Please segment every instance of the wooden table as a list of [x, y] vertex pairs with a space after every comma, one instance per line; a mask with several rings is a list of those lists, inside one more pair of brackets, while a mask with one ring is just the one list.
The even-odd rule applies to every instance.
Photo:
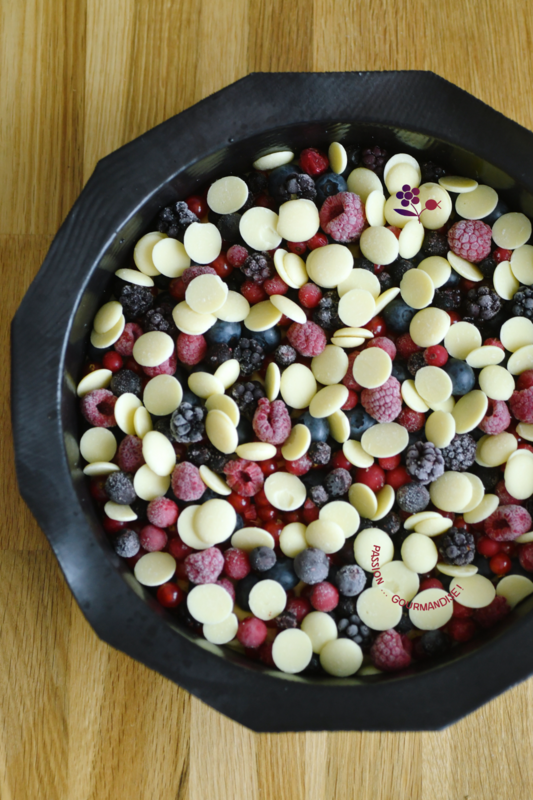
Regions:
[[503, 800], [529, 800], [533, 795], [532, 727], [533, 680], [524, 683], [443, 733], [317, 733], [257, 735], [229, 721], [166, 680], [99, 641], [73, 601], [46, 540], [18, 495], [13, 463], [9, 416], [9, 323], [61, 223], [100, 158], [131, 139], [216, 90], [253, 71], [430, 69], [458, 84], [521, 124], [533, 129], [531, 90], [533, 23], [528, 0], [417, 0], [313, 0], [46, 0], [3, 0], [0, 57], [0, 236], [2, 283], [1, 479], [0, 632], [0, 800], [227, 800], [348, 800]]

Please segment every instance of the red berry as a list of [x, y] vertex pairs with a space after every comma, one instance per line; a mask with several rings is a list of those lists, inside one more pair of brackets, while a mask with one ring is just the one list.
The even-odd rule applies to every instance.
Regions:
[[249, 254], [247, 249], [240, 245], [236, 244], [231, 246], [228, 250], [226, 254], [227, 261], [232, 267], [239, 268], [243, 265], [245, 261]]
[[317, 611], [328, 612], [332, 611], [338, 605], [339, 599], [339, 593], [336, 587], [332, 584], [326, 581], [324, 581], [314, 585], [309, 599], [311, 604]]
[[285, 524], [289, 524], [300, 521], [300, 515], [298, 511], [291, 511], [283, 513], [283, 520]]
[[279, 538], [284, 526], [281, 522], [267, 522], [263, 527], [267, 532], [271, 534], [274, 540], [274, 546], [277, 547], [279, 543]]
[[385, 336], [387, 332], [387, 329], [385, 321], [382, 317], [376, 316], [366, 325], [362, 327], [364, 327], [374, 334], [374, 336]]
[[105, 503], [109, 500], [106, 492], [104, 488], [105, 484], [105, 478], [98, 477], [94, 477], [90, 479], [89, 489], [90, 493], [93, 498], [96, 502]]
[[527, 543], [520, 546], [519, 555], [519, 560], [521, 565], [526, 571], [533, 572], [533, 543]]
[[316, 148], [306, 148], [301, 152], [299, 162], [302, 170], [313, 177], [315, 177], [325, 172], [329, 166], [329, 160], [327, 156]]
[[262, 286], [250, 280], [245, 280], [240, 288], [241, 293], [250, 304], [252, 305], [265, 300], [269, 297]]
[[192, 548], [184, 543], [179, 536], [175, 536], [169, 540], [167, 548], [169, 553], [178, 561], [182, 561], [184, 559], [193, 552]]
[[114, 373], [119, 371], [123, 366], [123, 360], [121, 356], [118, 352], [112, 351], [108, 351], [104, 356], [102, 360], [102, 367], [109, 370]]
[[344, 469], [350, 471], [353, 466], [344, 455], [340, 449], [332, 456], [329, 467], [330, 465], [332, 469]]
[[406, 406], [405, 406], [395, 421], [407, 429], [408, 432], [415, 432], [421, 430], [426, 421], [425, 414], [421, 412], [418, 412]]
[[383, 470], [388, 471], [395, 469], [401, 464], [401, 454], [399, 454], [394, 456], [386, 458], [378, 458], [379, 465]]
[[385, 485], [385, 472], [378, 464], [374, 464], [367, 468], [357, 468], [355, 472], [355, 481], [366, 485], [375, 492], [379, 491]]
[[145, 377], [144, 376], [143, 368], [135, 361], [133, 357], [129, 357], [125, 364], [125, 368], [134, 372], [141, 377]]
[[260, 660], [268, 666], [274, 668], [276, 666], [272, 656], [273, 643], [265, 641], [259, 648], [259, 656]]
[[442, 345], [435, 345], [428, 348], [424, 351], [424, 358], [427, 364], [431, 366], [440, 367], [444, 366], [448, 360], [448, 352]]
[[148, 525], [143, 527], [139, 535], [140, 545], [148, 552], [155, 552], [163, 550], [167, 544], [168, 538], [165, 531], [153, 525]]
[[226, 499], [232, 506], [237, 513], [240, 513], [250, 506], [250, 500], [248, 496], [243, 496], [233, 491]]
[[229, 277], [233, 271], [233, 266], [229, 262], [226, 254], [222, 253], [209, 265], [214, 268], [218, 276], [223, 280]]
[[319, 510], [311, 499], [307, 499], [304, 504], [302, 511], [302, 521], [307, 525], [319, 518]]
[[289, 291], [289, 287], [277, 274], [275, 276], [267, 280], [263, 283], [263, 287], [265, 291], [269, 296], [276, 295], [284, 295]]
[[160, 528], [165, 528], [176, 523], [179, 515], [179, 509], [175, 502], [168, 498], [164, 497], [157, 497], [148, 504], [147, 511], [147, 518], [150, 523]]
[[224, 568], [224, 557], [220, 550], [216, 547], [210, 547], [202, 551], [193, 553], [185, 558], [185, 565], [187, 577], [190, 581], [196, 584], [203, 584], [214, 583], [219, 577]]
[[208, 208], [207, 203], [202, 197], [193, 195], [188, 197], [185, 201], [190, 211], [196, 215], [200, 220], [208, 212]]
[[519, 545], [515, 542], [501, 542], [500, 545], [500, 552], [506, 554], [507, 556], [514, 557], [518, 555]]
[[533, 386], [533, 370], [526, 370], [518, 376], [516, 386], [517, 390], [521, 390], [529, 388]]
[[166, 608], [175, 608], [182, 602], [185, 597], [185, 593], [177, 584], [170, 582], [162, 584], [158, 587], [156, 596], [159, 603]]
[[255, 206], [268, 208], [273, 211], [277, 212], [278, 208], [274, 199], [269, 194], [263, 193], [256, 198], [255, 202]]
[[507, 574], [510, 570], [512, 566], [512, 562], [510, 557], [504, 553], [499, 553], [491, 558], [489, 562], [489, 566], [492, 571], [498, 576]]
[[453, 310], [452, 310], [447, 311], [447, 312], [450, 318], [451, 324], [452, 325], [460, 321], [461, 321], [461, 316], [458, 312]]
[[454, 599], [453, 602], [453, 617], [460, 618], [462, 619], [471, 617], [473, 614], [473, 609], [466, 607], [462, 605]]
[[467, 619], [452, 618], [446, 627], [447, 631], [453, 640], [459, 642], [466, 642], [472, 639], [476, 632], [476, 626], [473, 620]]
[[322, 290], [319, 287], [312, 283], [308, 283], [299, 289], [298, 296], [299, 301], [304, 308], [313, 309], [318, 306], [319, 303], [323, 296]]
[[175, 278], [170, 282], [168, 291], [172, 296], [175, 300], [182, 301], [185, 299], [186, 287], [182, 277], [177, 277], [179, 278]]
[[306, 252], [307, 248], [306, 243], [302, 242], [291, 242], [287, 241], [287, 249], [292, 253], [302, 256]]
[[240, 622], [238, 628], [236, 636], [239, 642], [245, 647], [255, 649], [260, 647], [266, 639], [268, 631], [267, 627], [263, 621], [255, 617], [248, 617]]
[[328, 243], [328, 238], [324, 233], [319, 232], [310, 239], [305, 243], [309, 250], [314, 250], [320, 247], [326, 246]]
[[442, 589], [444, 588], [442, 582], [436, 578], [427, 578], [420, 583], [419, 591], [424, 591], [424, 590], [433, 588]]
[[259, 466], [264, 475], [267, 476], [279, 471], [279, 467], [277, 459], [270, 459], [263, 461], [259, 462]]
[[224, 552], [224, 572], [230, 579], [240, 580], [246, 577], [251, 571], [248, 554], [246, 551], [232, 547]]
[[115, 520], [105, 516], [103, 520], [103, 525], [104, 529], [107, 533], [112, 535], [117, 533], [125, 527], [127, 523], [122, 521]]
[[400, 466], [385, 473], [385, 482], [392, 487], [395, 491], [402, 486], [411, 482], [411, 477], [404, 466]]
[[263, 506], [257, 508], [257, 514], [260, 520], [264, 522], [267, 522], [275, 520], [278, 514], [278, 510], [272, 507]]
[[313, 464], [310, 458], [306, 454], [299, 459], [292, 461], [284, 461], [286, 471], [293, 475], [300, 476], [306, 474], [312, 468]]
[[[499, 339], [495, 338], [487, 338], [483, 343], [484, 346], [494, 346], [498, 347], [504, 351], [505, 351], [505, 349], [502, 343]], [[524, 387], [520, 387], [518, 388], [522, 388]]]
[[502, 248], [498, 248], [493, 251], [492, 255], [496, 262], [500, 263], [503, 261], [509, 261], [512, 255], [512, 250]]
[[401, 233], [402, 229], [399, 228], [395, 226], [389, 226], [391, 225], [387, 226], [386, 226], [396, 237], [398, 240]]
[[348, 389], [349, 392], [347, 400], [341, 408], [343, 410], [350, 410], [356, 407], [359, 401], [359, 397], [357, 393], [352, 389]]
[[261, 506], [272, 507], [270, 502], [266, 496], [264, 489], [263, 487], [254, 497], [254, 501], [257, 506]]
[[416, 352], [422, 349], [414, 343], [409, 333], [402, 333], [396, 340], [396, 346], [398, 354], [400, 357], [406, 360]]
[[493, 540], [486, 536], [481, 536], [477, 542], [477, 549], [480, 554], [486, 557], [491, 558], [499, 553], [501, 549], [501, 543]]
[[264, 480], [264, 476], [258, 464], [254, 462], [242, 459], [228, 462], [224, 468], [224, 474], [226, 475], [228, 486], [235, 492], [240, 495], [247, 497], [251, 497], [257, 493], [263, 486]]
[[285, 610], [295, 614], [297, 623], [300, 624], [306, 615], [311, 612], [313, 608], [309, 600], [303, 597], [295, 597], [289, 599]]

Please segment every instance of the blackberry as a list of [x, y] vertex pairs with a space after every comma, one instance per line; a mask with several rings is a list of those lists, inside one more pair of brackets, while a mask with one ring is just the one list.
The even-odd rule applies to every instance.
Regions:
[[186, 202], [182, 201], [177, 202], [164, 208], [159, 214], [159, 219], [157, 227], [160, 232], [166, 233], [169, 237], [177, 239], [182, 236], [188, 226], [194, 222], [199, 222], [198, 218], [189, 208]]
[[461, 307], [461, 291], [457, 288], [443, 288], [436, 291], [434, 296], [433, 303], [434, 306], [445, 311], [455, 310]]
[[455, 527], [451, 527], [446, 533], [441, 536], [438, 546], [439, 553], [442, 555], [444, 562], [451, 565], [460, 566], [470, 564], [474, 560], [475, 554], [475, 542], [473, 534], [469, 533], [464, 529], [459, 529]]
[[265, 393], [261, 384], [257, 381], [250, 381], [243, 383], [237, 383], [230, 389], [230, 396], [236, 403], [242, 416], [248, 419], [252, 418], [256, 410], [259, 398], [265, 397]]
[[210, 370], [214, 371], [223, 363], [231, 359], [232, 357], [232, 350], [226, 343], [216, 343], [209, 347], [204, 358], [204, 365]]
[[157, 331], [165, 332], [173, 338], [178, 337], [178, 330], [174, 322], [172, 315], [172, 306], [166, 303], [162, 303], [146, 312], [143, 321], [144, 332]]
[[510, 306], [510, 313], [514, 316], [523, 316], [533, 320], [533, 289], [531, 288], [521, 287], [512, 299]]
[[173, 413], [171, 417], [170, 424], [171, 433], [174, 441], [180, 443], [187, 444], [199, 442], [205, 436], [205, 421], [206, 411], [204, 407], [197, 405], [194, 406], [190, 403], [183, 400], [179, 407]]
[[210, 447], [202, 444], [193, 444], [188, 448], [187, 455], [187, 461], [198, 467], [205, 465], [207, 466], [211, 456]]
[[298, 179], [303, 176], [303, 170], [295, 163], [281, 166], [273, 170], [270, 174], [268, 180], [268, 190], [270, 195], [280, 204], [290, 200], [294, 190], [299, 188]]
[[409, 372], [414, 377], [420, 368], [427, 366], [424, 355], [424, 351], [416, 351], [409, 356], [407, 363], [407, 368]]
[[346, 147], [347, 159], [347, 168], [344, 174], [348, 173], [359, 166], [361, 158], [361, 151], [360, 147], [356, 145]]
[[402, 635], [410, 632], [414, 627], [412, 622], [410, 618], [408, 609], [404, 607], [402, 610], [402, 616], [399, 623], [395, 626], [394, 630], [395, 630]]
[[483, 467], [475, 463], [471, 466], [471, 472], [479, 477], [482, 482], [486, 492], [492, 492], [501, 478], [501, 470], [497, 467], [492, 468], [490, 467]]
[[281, 367], [286, 367], [295, 362], [297, 356], [297, 351], [291, 346], [287, 344], [282, 344], [277, 347], [273, 354], [274, 361]]
[[416, 478], [421, 484], [428, 484], [434, 481], [444, 473], [444, 459], [440, 450], [432, 442], [419, 442], [407, 448], [406, 457], [406, 467], [410, 476]]
[[449, 248], [446, 235], [438, 233], [437, 231], [428, 231], [425, 235], [422, 247], [422, 251], [427, 257], [432, 256], [438, 256], [446, 258]]
[[217, 227], [221, 235], [222, 239], [230, 243], [234, 243], [240, 240], [240, 227], [241, 214], [237, 213], [232, 213], [230, 214], [222, 215], [217, 223]]
[[426, 509], [430, 501], [430, 496], [429, 492], [425, 486], [416, 482], [412, 482], [399, 488], [396, 493], [396, 500], [401, 510], [411, 514], [417, 513]]
[[161, 433], [167, 437], [168, 439], [172, 441], [172, 434], [170, 426], [170, 416], [166, 416], [157, 418], [153, 422], [153, 430]]
[[329, 502], [329, 496], [323, 485], [319, 485], [309, 487], [308, 493], [310, 498], [318, 508], [320, 508]]
[[388, 154], [386, 150], [376, 145], [375, 147], [363, 149], [362, 154], [362, 165], [374, 172], [381, 177], [383, 174], [383, 168], [388, 158]]
[[132, 321], [141, 317], [153, 306], [153, 297], [149, 289], [132, 284], [125, 284], [120, 290], [117, 296], [118, 302], [122, 305], [124, 315], [127, 321]]
[[374, 266], [372, 262], [365, 258], [359, 257], [360, 258], [355, 258], [354, 263], [354, 268], [363, 269], [374, 273]]
[[466, 297], [465, 308], [467, 315], [476, 320], [486, 321], [491, 319], [500, 311], [502, 304], [501, 298], [492, 290], [487, 286], [479, 286], [469, 290]]
[[377, 527], [384, 531], [391, 536], [395, 535], [401, 529], [401, 521], [399, 515], [395, 512], [389, 512], [386, 516], [379, 520], [371, 522], [367, 527]]
[[352, 640], [363, 649], [368, 648], [372, 642], [372, 635], [370, 629], [361, 620], [357, 614], [352, 615], [338, 619], [337, 624], [337, 629], [341, 638], [347, 638]]
[[118, 397], [126, 393], [131, 393], [140, 398], [141, 397], [142, 387], [141, 379], [136, 373], [131, 370], [126, 369], [122, 369], [112, 375], [109, 389]]
[[243, 176], [243, 179], [247, 185], [250, 193], [252, 194], [254, 198], [266, 191], [268, 186], [268, 180], [266, 176], [259, 172], [254, 171]]
[[264, 347], [255, 339], [240, 338], [233, 352], [233, 356], [239, 363], [241, 367], [241, 374], [246, 375], [250, 375], [261, 368], [265, 357]]
[[129, 505], [135, 501], [137, 497], [133, 484], [132, 476], [122, 471], [118, 471], [110, 474], [105, 481], [104, 489], [110, 501], [122, 505]]
[[275, 619], [275, 623], [278, 630], [285, 630], [297, 627], [297, 618], [295, 613], [291, 611], [286, 610], [279, 614]]
[[231, 456], [222, 453], [212, 445], [207, 445], [210, 455], [209, 459], [206, 464], [212, 471], [218, 474], [223, 474], [226, 465], [231, 460]]
[[465, 471], [474, 464], [476, 453], [476, 442], [472, 436], [468, 434], [460, 435], [456, 434], [448, 446], [441, 450], [446, 470], [455, 471]]
[[497, 265], [497, 263], [493, 256], [489, 256], [477, 264], [476, 265], [480, 270], [483, 274], [485, 278], [492, 278], [492, 277]]
[[407, 271], [414, 268], [414, 264], [409, 260], [401, 258], [399, 258], [388, 266], [388, 271], [395, 283], [395, 284], [399, 285], [403, 277]]
[[297, 174], [289, 177], [285, 184], [286, 189], [290, 196], [290, 199], [305, 199], [314, 200], [317, 194], [315, 183], [312, 177], [304, 173], [305, 174]]
[[244, 275], [249, 279], [259, 284], [272, 277], [275, 272], [272, 259], [267, 255], [263, 253], [251, 253], [246, 259], [240, 268]]
[[393, 286], [394, 282], [389, 272], [385, 271], [380, 271], [377, 275], [378, 280], [380, 284], [380, 289], [382, 293]]
[[325, 292], [313, 314], [313, 321], [326, 330], [331, 331], [337, 330], [344, 326], [338, 314], [338, 307], [340, 299], [337, 291], [332, 290]]
[[331, 447], [325, 442], [311, 442], [310, 446], [307, 452], [308, 456], [314, 464], [320, 465], [324, 466], [328, 464], [331, 458]]
[[331, 498], [340, 497], [346, 494], [352, 483], [352, 479], [350, 474], [346, 469], [338, 468], [331, 471], [325, 478], [324, 485], [326, 491]]
[[438, 183], [438, 179], [446, 175], [446, 170], [442, 166], [430, 161], [421, 164], [421, 183], [425, 183], [429, 182]]

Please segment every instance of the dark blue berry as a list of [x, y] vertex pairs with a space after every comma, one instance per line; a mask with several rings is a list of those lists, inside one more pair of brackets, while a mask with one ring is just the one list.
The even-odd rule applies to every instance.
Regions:
[[454, 288], [459, 285], [460, 281], [461, 281], [461, 277], [456, 271], [452, 269], [450, 275], [448, 279], [442, 288]]
[[275, 350], [281, 342], [281, 332], [278, 326], [276, 326], [264, 331], [247, 331], [247, 337], [253, 339], [258, 342], [263, 346], [265, 352], [269, 353]]
[[359, 405], [351, 410], [345, 412], [350, 424], [350, 438], [360, 440], [364, 432], [372, 426], [376, 424], [376, 420], [367, 413], [362, 406]]
[[307, 411], [298, 419], [298, 423], [303, 425], [308, 428], [311, 434], [311, 441], [316, 442], [325, 442], [330, 434], [330, 428], [326, 418], [315, 418]]
[[497, 204], [494, 210], [488, 215], [481, 219], [484, 223], [492, 227], [496, 221], [500, 217], [504, 214], [509, 213], [509, 208], [503, 200], [499, 199]]
[[273, 549], [265, 546], [261, 546], [253, 549], [249, 555], [250, 566], [254, 571], [263, 573], [264, 572], [271, 569], [276, 563], [276, 555]]
[[268, 180], [268, 190], [270, 195], [279, 202], [284, 202], [290, 199], [290, 194], [287, 189], [286, 185], [290, 178], [303, 173], [303, 170], [296, 164], [287, 164], [274, 169], [270, 174]]
[[240, 240], [240, 232], [239, 227], [241, 218], [241, 214], [236, 213], [232, 213], [221, 216], [216, 224], [223, 240], [233, 243]]
[[135, 501], [137, 497], [131, 476], [121, 471], [117, 471], [112, 473], [107, 477], [104, 488], [109, 500], [120, 505], [129, 505]]
[[126, 558], [134, 557], [140, 550], [140, 543], [138, 535], [134, 530], [122, 530], [119, 534], [113, 541], [113, 546], [117, 555]]
[[452, 380], [452, 392], [454, 396], [463, 396], [473, 390], [476, 382], [475, 374], [472, 368], [464, 361], [454, 358], [450, 358], [443, 368]]
[[348, 191], [348, 187], [345, 179], [340, 175], [333, 173], [324, 173], [315, 180], [315, 184], [317, 191], [316, 201], [318, 205], [322, 205], [326, 198], [339, 193]]
[[234, 531], [235, 532], [243, 528], [244, 526], [244, 521], [241, 515], [237, 513], [236, 514], [236, 522], [235, 526]]
[[236, 590], [235, 602], [243, 611], [250, 611], [249, 602], [249, 596], [252, 589], [261, 579], [261, 577], [254, 573], [249, 573], [246, 577], [236, 583], [235, 592]]
[[254, 437], [254, 433], [251, 421], [245, 417], [241, 416], [237, 430], [239, 444], [243, 444], [251, 441]]
[[363, 569], [357, 565], [345, 565], [339, 569], [335, 577], [334, 581], [340, 593], [345, 596], [352, 597], [361, 593], [366, 584], [366, 575]]
[[329, 572], [329, 562], [325, 553], [321, 550], [317, 548], [308, 548], [297, 555], [294, 560], [294, 571], [300, 580], [310, 585], [319, 583], [325, 580]]
[[410, 374], [405, 364], [399, 360], [395, 359], [392, 365], [392, 376], [395, 377], [401, 384], [405, 380], [410, 379]]
[[382, 311], [382, 316], [388, 328], [396, 333], [403, 333], [408, 331], [412, 319], [417, 310], [409, 306], [401, 297], [397, 297], [388, 304]]
[[241, 323], [235, 322], [227, 322], [219, 319], [205, 334], [205, 338], [208, 344], [224, 344], [233, 345], [241, 338], [242, 330]]
[[293, 559], [282, 557], [269, 569], [262, 572], [261, 577], [265, 579], [269, 579], [274, 580], [281, 584], [286, 591], [293, 589], [299, 583], [299, 576], [297, 575], [293, 566]]

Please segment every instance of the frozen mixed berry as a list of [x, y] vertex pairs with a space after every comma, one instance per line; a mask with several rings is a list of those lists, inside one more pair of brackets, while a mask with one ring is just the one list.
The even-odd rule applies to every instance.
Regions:
[[83, 415], [87, 421], [94, 426], [107, 428], [116, 426], [116, 422], [114, 414], [114, 408], [117, 398], [112, 392], [106, 389], [100, 389], [90, 392], [82, 398], [80, 407]]
[[241, 580], [249, 574], [251, 569], [248, 552], [237, 548], [232, 547], [224, 552], [224, 573], [230, 578], [236, 580]]
[[153, 296], [148, 288], [132, 284], [126, 284], [121, 289], [116, 298], [123, 308], [124, 315], [127, 321], [131, 321], [141, 317], [152, 307], [153, 301]]
[[426, 364], [430, 366], [443, 367], [447, 362], [449, 357], [446, 348], [440, 345], [435, 345], [428, 348], [424, 351], [424, 356]]
[[120, 532], [113, 540], [113, 546], [116, 554], [124, 558], [131, 558], [137, 555], [141, 547], [138, 534], [132, 530], [127, 529]]
[[449, 247], [455, 254], [473, 263], [477, 263], [489, 256], [491, 249], [492, 230], [490, 226], [480, 220], [465, 220], [457, 221], [450, 229], [447, 235]]
[[317, 508], [322, 508], [325, 504], [329, 502], [330, 497], [324, 486], [320, 485], [317, 485], [309, 487], [308, 492], [310, 498]]
[[432, 305], [444, 311], [450, 311], [459, 309], [462, 301], [462, 296], [459, 288], [447, 287], [436, 290], [433, 300]]
[[130, 393], [136, 395], [137, 397], [141, 397], [142, 387], [141, 378], [133, 371], [126, 369], [121, 369], [112, 376], [110, 384], [110, 390], [118, 397], [126, 393]]
[[156, 498], [149, 502], [147, 509], [147, 516], [148, 520], [151, 524], [160, 528], [166, 528], [175, 524], [178, 518], [179, 511], [175, 502], [168, 498], [162, 496]]
[[168, 538], [166, 533], [163, 529], [152, 524], [143, 527], [140, 532], [139, 539], [141, 546], [148, 552], [155, 552], [163, 550], [167, 544]]
[[321, 326], [324, 330], [335, 331], [344, 326], [338, 314], [339, 296], [337, 290], [329, 290], [323, 295], [313, 313], [313, 318], [314, 322]]
[[308, 548], [297, 555], [294, 559], [293, 565], [294, 571], [300, 580], [310, 585], [314, 585], [323, 581], [327, 578], [329, 571], [329, 561], [325, 553], [321, 550], [317, 548]]
[[332, 453], [330, 445], [325, 442], [311, 442], [307, 454], [308, 456], [314, 464], [324, 466], [328, 464], [331, 458], [331, 453]]
[[187, 227], [194, 222], [199, 222], [198, 217], [190, 209], [185, 201], [177, 201], [177, 202], [163, 209], [159, 214], [158, 230], [166, 234], [172, 238], [178, 238], [182, 236]]
[[523, 316], [533, 320], [533, 289], [529, 287], [521, 287], [514, 295], [510, 304], [510, 313], [514, 316]]
[[420, 483], [424, 484], [428, 484], [434, 481], [443, 474], [445, 470], [444, 459], [441, 451], [432, 442], [417, 442], [408, 448], [406, 455], [406, 466], [408, 473]]
[[465, 308], [466, 315], [475, 320], [484, 321], [492, 319], [500, 310], [502, 306], [502, 301], [499, 295], [487, 286], [479, 286], [469, 290], [466, 297]]
[[409, 356], [407, 363], [407, 368], [409, 373], [414, 377], [418, 371], [427, 365], [424, 351], [417, 351]]
[[455, 527], [451, 527], [438, 541], [438, 549], [445, 563], [458, 566], [462, 566], [470, 563], [474, 560], [475, 554], [475, 545], [474, 536], [463, 529], [459, 529]]
[[497, 595], [489, 605], [475, 610], [472, 618], [483, 628], [489, 628], [493, 626], [510, 613], [511, 609], [507, 600], [505, 597]]
[[427, 656], [432, 656], [441, 655], [449, 651], [451, 646], [451, 641], [446, 631], [438, 630], [427, 631], [420, 637], [419, 652], [420, 652]]
[[324, 331], [321, 327], [312, 321], [304, 323], [293, 323], [289, 328], [287, 332], [287, 338], [289, 342], [297, 351], [300, 355], [308, 357], [313, 357], [321, 354], [326, 347], [327, 341]]
[[299, 162], [303, 171], [309, 175], [315, 177], [325, 172], [329, 166], [329, 159], [324, 153], [315, 148], [306, 148], [301, 152]]
[[207, 351], [207, 343], [203, 335], [192, 335], [181, 332], [177, 338], [177, 354], [181, 363], [188, 365], [193, 366], [201, 362], [205, 356]]
[[172, 375], [176, 372], [177, 366], [177, 357], [174, 351], [170, 357], [159, 365], [154, 367], [142, 367], [144, 373], [150, 377], [155, 377], [163, 374]]
[[240, 226], [241, 214], [235, 213], [222, 215], [216, 224], [223, 240], [227, 242], [237, 242], [240, 237]]
[[438, 231], [429, 230], [426, 231], [422, 247], [423, 254], [429, 257], [430, 256], [438, 256], [446, 258], [449, 248], [446, 235], [438, 232]]
[[164, 332], [174, 338], [178, 335], [178, 330], [174, 322], [172, 315], [173, 307], [167, 303], [160, 303], [158, 306], [151, 309], [146, 313], [143, 322], [144, 332], [157, 331]]
[[476, 441], [470, 434], [456, 434], [448, 446], [441, 449], [442, 456], [444, 460], [445, 469], [451, 471], [466, 471], [474, 464], [476, 453]]
[[311, 604], [315, 610], [328, 613], [335, 609], [339, 601], [339, 591], [334, 585], [327, 581], [323, 581], [314, 585], [309, 597]]
[[399, 516], [396, 512], [392, 511], [384, 517], [379, 520], [373, 522], [367, 527], [375, 527], [379, 528], [387, 533], [391, 536], [395, 535], [401, 529], [401, 521]]
[[180, 463], [174, 468], [171, 478], [171, 484], [172, 490], [177, 499], [186, 502], [199, 500], [205, 492], [206, 487], [201, 478], [198, 468], [189, 462], [185, 461]]
[[533, 423], [533, 387], [532, 387], [518, 391], [514, 391], [509, 401], [512, 413], [515, 418], [522, 422], [529, 423]]
[[513, 541], [531, 529], [532, 519], [530, 515], [526, 509], [517, 505], [502, 505], [490, 516], [485, 520], [484, 525], [485, 534], [495, 541], [502, 542]]
[[240, 268], [245, 261], [249, 254], [247, 248], [239, 244], [233, 244], [227, 251], [226, 255], [228, 262], [232, 267], [236, 268]]
[[281, 400], [276, 400], [271, 403], [266, 397], [259, 399], [257, 407], [253, 419], [253, 430], [260, 441], [276, 445], [280, 445], [284, 443], [290, 434], [292, 426], [287, 405]]
[[282, 279], [279, 275], [274, 275], [273, 277], [268, 279], [264, 282], [263, 287], [264, 291], [270, 296], [275, 295], [284, 295], [288, 292], [290, 287]]
[[142, 452], [142, 440], [138, 437], [134, 435], [127, 435], [120, 444], [117, 453], [117, 461], [118, 465], [123, 472], [130, 473], [135, 473], [145, 462]]
[[298, 296], [298, 300], [303, 307], [309, 309], [313, 309], [318, 306], [323, 295], [322, 291], [319, 287], [312, 283], [308, 283], [299, 289]]
[[265, 397], [264, 389], [258, 381], [250, 381], [243, 383], [235, 383], [230, 390], [230, 396], [236, 403], [242, 416], [248, 419], [252, 419], [260, 399]]
[[265, 351], [263, 346], [258, 340], [242, 337], [234, 347], [233, 356], [239, 363], [241, 368], [241, 374], [247, 376], [261, 369], [265, 355]]
[[511, 416], [507, 404], [503, 401], [489, 398], [487, 410], [486, 414], [478, 426], [485, 434], [496, 435], [505, 431], [509, 426], [511, 422]]
[[347, 616], [340, 616], [337, 620], [337, 627], [338, 633], [341, 638], [347, 638], [352, 640], [363, 649], [368, 649], [372, 642], [372, 633], [368, 626], [364, 624], [357, 614], [354, 613]]
[[205, 434], [205, 423], [206, 411], [205, 407], [198, 405], [193, 405], [189, 402], [183, 400], [180, 405], [173, 413], [170, 420], [170, 429], [174, 442], [187, 444], [201, 441]]
[[122, 505], [129, 505], [133, 503], [137, 497], [132, 480], [130, 475], [121, 471], [112, 472], [106, 479], [105, 484], [105, 491], [110, 501]]
[[364, 206], [359, 196], [351, 192], [342, 192], [326, 198], [320, 210], [320, 225], [322, 230], [338, 242], [353, 242], [359, 239], [363, 230], [367, 225], [366, 216]]
[[230, 461], [225, 465], [224, 470], [228, 486], [235, 492], [244, 497], [251, 497], [257, 494], [263, 486], [264, 482], [264, 475], [259, 465], [254, 462], [243, 459]]
[[185, 287], [187, 288], [190, 283], [197, 277], [208, 274], [217, 275], [216, 270], [212, 266], [206, 265], [194, 265], [187, 268], [183, 273], [181, 277], [183, 281]]
[[407, 272], [415, 267], [412, 261], [403, 258], [399, 258], [388, 266], [387, 270], [391, 277], [398, 286], [402, 279]]
[[218, 548], [214, 547], [210, 547], [202, 551], [189, 555], [185, 560], [185, 568], [188, 579], [195, 584], [202, 584], [215, 583], [224, 569], [224, 556]]
[[253, 549], [249, 555], [249, 560], [252, 570], [259, 572], [263, 572], [273, 567], [277, 559], [274, 550], [265, 546], [261, 546]]
[[410, 514], [417, 513], [426, 509], [430, 501], [430, 495], [428, 489], [423, 485], [414, 481], [400, 487], [396, 493], [396, 500], [401, 510]]
[[397, 351], [396, 346], [393, 341], [389, 338], [384, 336], [375, 336], [373, 339], [369, 340], [366, 346], [366, 349], [370, 349], [374, 347], [378, 347], [388, 354], [392, 361], [396, 358]]
[[291, 345], [285, 344], [281, 344], [276, 349], [273, 354], [274, 361], [282, 368], [286, 367], [295, 362], [297, 357], [297, 352]]
[[341, 594], [347, 597], [354, 597], [360, 594], [366, 586], [366, 575], [364, 571], [360, 566], [353, 564], [348, 564], [339, 569], [335, 576], [335, 584]]
[[391, 375], [386, 382], [376, 389], [363, 389], [360, 396], [361, 403], [367, 412], [371, 416], [380, 423], [392, 422], [398, 417], [402, 409], [401, 387], [399, 381]]
[[401, 635], [396, 631], [393, 629], [380, 633], [375, 640], [370, 650], [370, 655], [374, 666], [383, 671], [396, 671], [408, 667], [411, 662], [411, 656], [404, 646], [405, 642]]
[[424, 427], [426, 420], [425, 414], [421, 412], [418, 412], [405, 406], [402, 410], [396, 421], [404, 427], [405, 427], [408, 432], [414, 433], [420, 430]]
[[533, 572], [533, 542], [531, 543], [527, 543], [521, 546], [519, 552], [519, 559], [521, 567], [526, 571]]
[[284, 611], [275, 618], [275, 624], [277, 629], [280, 631], [298, 627], [298, 622], [296, 613], [287, 609]]
[[432, 161], [428, 161], [421, 164], [421, 182], [424, 183], [429, 182], [438, 183], [439, 178], [446, 176], [446, 169], [440, 165]]
[[222, 364], [232, 358], [232, 350], [226, 343], [216, 343], [211, 345], [208, 349], [204, 359], [204, 363], [207, 369], [213, 372]]
[[121, 355], [125, 357], [130, 357], [133, 353], [133, 347], [136, 341], [144, 332], [141, 326], [136, 323], [129, 322], [125, 326], [124, 330], [121, 336], [114, 345], [114, 349]]
[[335, 498], [340, 497], [346, 494], [352, 483], [352, 478], [349, 472], [343, 468], [338, 468], [333, 470], [325, 477], [324, 486], [330, 498]]
[[269, 256], [263, 253], [251, 253], [246, 259], [240, 269], [246, 277], [258, 284], [262, 284], [268, 279], [274, 276], [275, 272], [273, 261]]
[[382, 176], [385, 164], [388, 159], [388, 153], [385, 149], [376, 145], [370, 148], [363, 149], [361, 154], [362, 166], [375, 172], [378, 176]]
[[264, 643], [268, 633], [268, 629], [265, 622], [255, 617], [248, 617], [240, 622], [237, 631], [236, 637], [241, 644], [246, 648], [254, 649], [258, 648]]

